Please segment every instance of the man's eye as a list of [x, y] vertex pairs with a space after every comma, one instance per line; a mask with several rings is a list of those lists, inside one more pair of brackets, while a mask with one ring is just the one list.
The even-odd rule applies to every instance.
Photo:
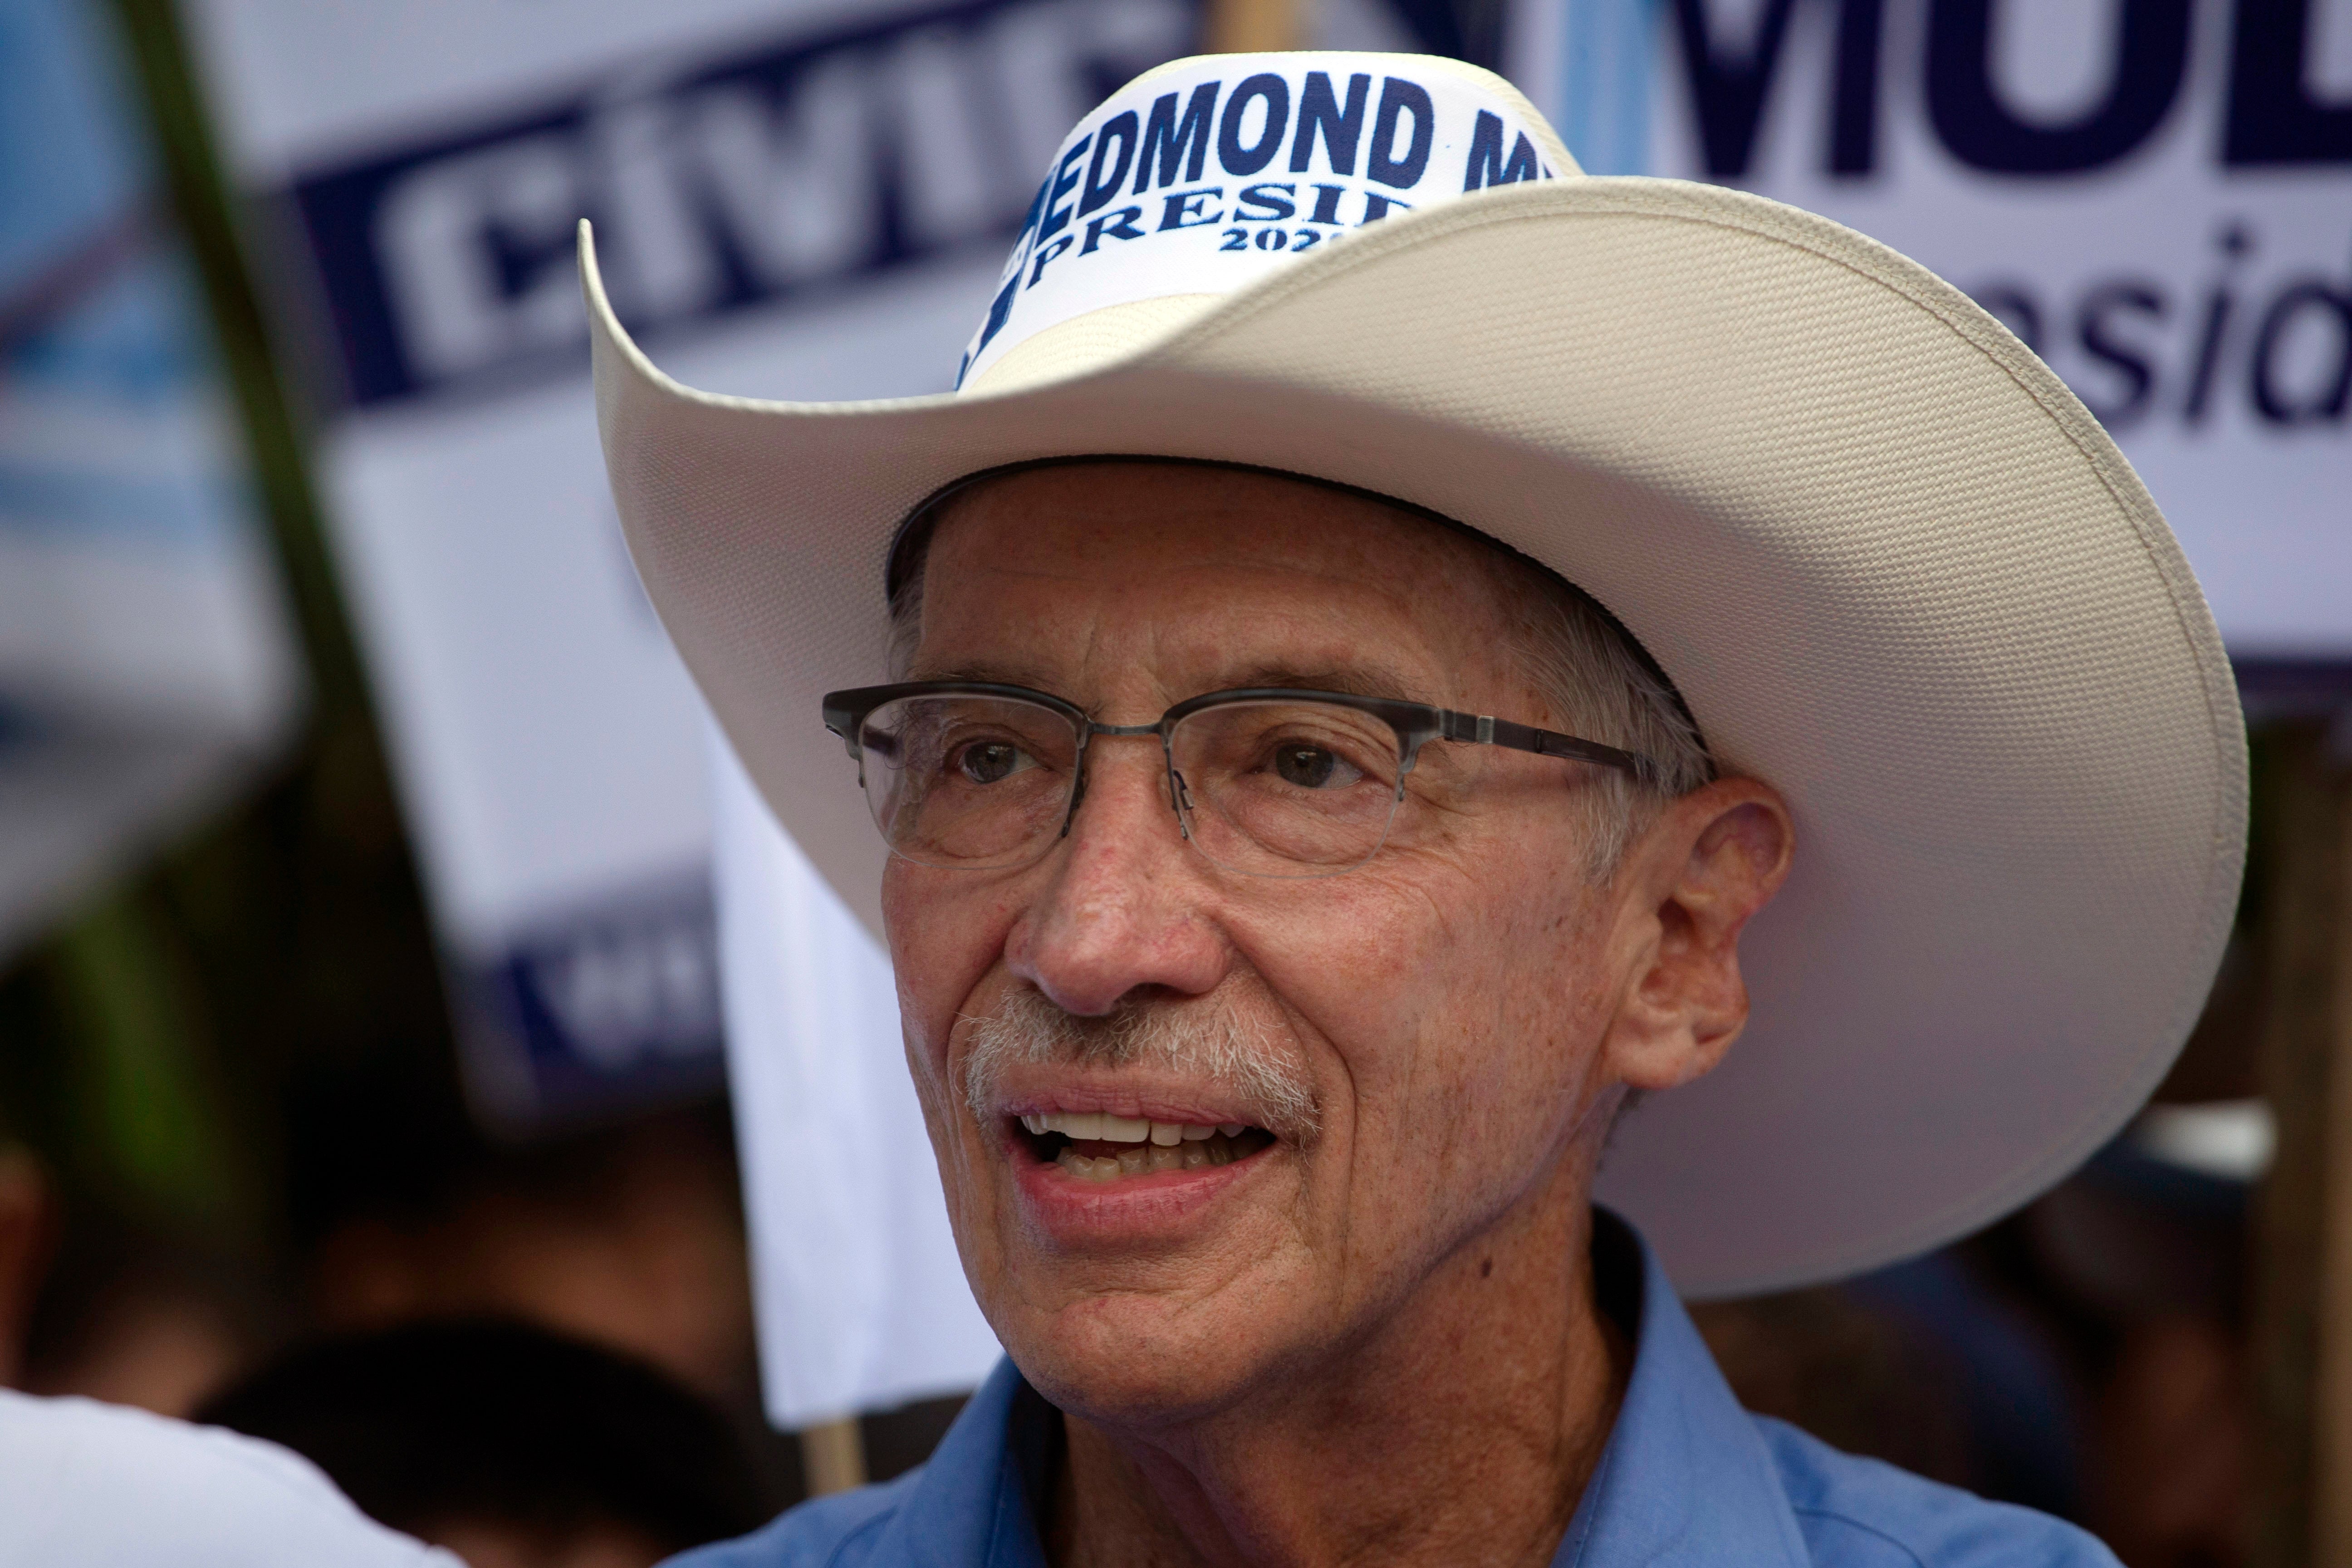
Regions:
[[985, 742], [970, 744], [961, 749], [955, 761], [956, 770], [970, 782], [984, 784], [1000, 782], [1020, 769], [1028, 761], [1017, 746], [1006, 742]]
[[1273, 753], [1273, 770], [1284, 782], [1300, 788], [1318, 790], [1352, 784], [1362, 777], [1360, 771], [1329, 750], [1306, 743], [1289, 742], [1277, 745]]

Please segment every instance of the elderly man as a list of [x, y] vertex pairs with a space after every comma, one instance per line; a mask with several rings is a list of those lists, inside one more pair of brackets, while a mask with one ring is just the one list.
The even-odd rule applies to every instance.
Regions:
[[1949, 287], [1857, 235], [1756, 198], [1655, 180], [1590, 180], [1508, 84], [1443, 60], [1293, 54], [1181, 61], [1130, 83], [1077, 127], [1053, 164], [950, 397], [826, 409], [702, 396], [660, 376], [625, 339], [588, 264], [607, 463], [646, 587], [756, 782], [817, 867], [888, 939], [910, 1060], [971, 1285], [1009, 1355], [921, 1472], [802, 1509], [701, 1564], [2107, 1563], [2078, 1531], [1853, 1459], [1737, 1407], [1675, 1299], [1826, 1279], [1931, 1247], [2024, 1200], [2109, 1136], [2161, 1072], [2194, 1016], [2230, 919], [2242, 846], [2243, 738], [2212, 626], [2158, 516], [2113, 445], [2038, 360]]

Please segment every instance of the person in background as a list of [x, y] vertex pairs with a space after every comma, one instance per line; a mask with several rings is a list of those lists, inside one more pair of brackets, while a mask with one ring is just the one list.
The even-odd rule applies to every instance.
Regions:
[[21, 1374], [25, 1343], [36, 1303], [56, 1243], [57, 1205], [51, 1184], [39, 1160], [28, 1150], [0, 1137], [0, 1386], [14, 1386]]
[[481, 1319], [418, 1323], [322, 1342], [288, 1355], [219, 1394], [199, 1411], [199, 1419], [284, 1446], [311, 1461], [377, 1521], [453, 1550], [473, 1568], [644, 1568], [679, 1550], [740, 1533], [762, 1518], [761, 1497], [737, 1432], [707, 1401], [648, 1363], [521, 1322]]
[[301, 1172], [316, 1184], [299, 1195], [295, 1228], [301, 1244], [310, 1314], [324, 1333], [362, 1332], [419, 1319], [487, 1316], [527, 1321], [642, 1357], [706, 1394], [750, 1410], [754, 1403], [749, 1269], [728, 1121], [722, 1107], [697, 1107], [513, 1145], [485, 1137], [457, 1120], [455, 1108], [406, 1102], [385, 1091], [383, 1110], [344, 1099], [322, 1107], [302, 1135]]
[[364, 1518], [315, 1467], [276, 1445], [139, 1410], [76, 1396], [41, 1397], [0, 1388], [0, 1568], [461, 1568], [455, 1558]]

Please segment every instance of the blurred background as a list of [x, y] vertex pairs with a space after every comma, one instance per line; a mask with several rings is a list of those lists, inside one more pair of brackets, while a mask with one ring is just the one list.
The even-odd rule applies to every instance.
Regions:
[[919, 1463], [993, 1352], [960, 1284], [926, 1166], [878, 1152], [919, 1137], [877, 959], [751, 801], [638, 592], [603, 485], [571, 245], [577, 217], [593, 217], [619, 308], [663, 366], [699, 387], [804, 399], [943, 389], [1044, 166], [1070, 122], [1138, 69], [1203, 47], [1337, 47], [1442, 52], [1506, 70], [1550, 114], [1588, 170], [1722, 180], [1822, 210], [1927, 260], [2034, 344], [2116, 434], [2177, 528], [2231, 645], [2255, 741], [2253, 855], [2237, 930], [2208, 1013], [2153, 1107], [2076, 1175], [2021, 1213], [1944, 1251], [1848, 1284], [1697, 1310], [1742, 1398], [1841, 1445], [2087, 1524], [2135, 1568], [2352, 1563], [2352, 0], [0, 0], [0, 1384], [206, 1415], [310, 1452], [372, 1512], [489, 1563], [634, 1562], [749, 1526], [803, 1494]]

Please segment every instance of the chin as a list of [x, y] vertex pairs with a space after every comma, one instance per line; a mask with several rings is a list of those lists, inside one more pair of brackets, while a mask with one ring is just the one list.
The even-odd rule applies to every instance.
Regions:
[[1172, 1300], [1154, 1293], [1108, 1292], [1086, 1297], [999, 1329], [1009, 1352], [1027, 1380], [1057, 1408], [1106, 1426], [1137, 1429], [1193, 1420], [1241, 1403], [1252, 1390], [1264, 1387], [1267, 1370], [1286, 1359], [1277, 1349], [1282, 1328], [1261, 1314], [1221, 1311], [1196, 1300]]

